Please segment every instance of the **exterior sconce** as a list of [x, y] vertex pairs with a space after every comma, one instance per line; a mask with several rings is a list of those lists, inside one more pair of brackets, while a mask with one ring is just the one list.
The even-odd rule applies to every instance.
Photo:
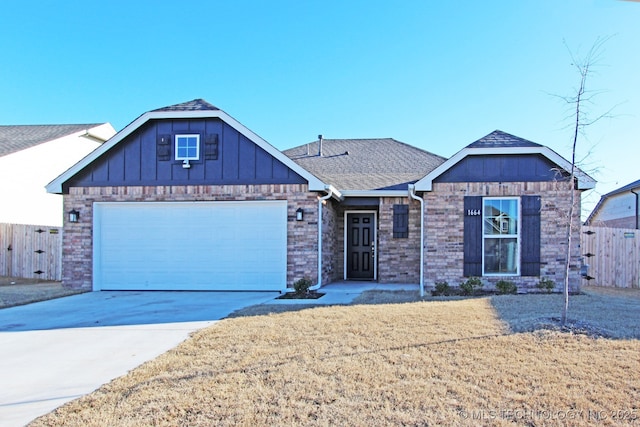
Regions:
[[298, 208], [296, 211], [296, 221], [302, 221], [303, 219], [303, 210], [302, 208]]
[[74, 209], [68, 212], [69, 218], [69, 222], [73, 223], [77, 223], [79, 221], [80, 213], [76, 210]]

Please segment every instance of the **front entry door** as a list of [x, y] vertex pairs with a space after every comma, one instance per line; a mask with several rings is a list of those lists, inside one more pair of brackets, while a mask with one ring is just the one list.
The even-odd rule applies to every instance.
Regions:
[[370, 280], [375, 279], [375, 266], [376, 262], [375, 255], [375, 213], [347, 213], [346, 218], [347, 223], [346, 228], [346, 267], [347, 279], [355, 279]]

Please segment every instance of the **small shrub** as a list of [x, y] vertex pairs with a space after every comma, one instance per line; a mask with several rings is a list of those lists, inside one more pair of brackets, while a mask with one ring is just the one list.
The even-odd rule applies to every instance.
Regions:
[[460, 283], [460, 287], [462, 291], [463, 295], [469, 296], [470, 295], [475, 295], [476, 291], [482, 288], [483, 284], [480, 278], [476, 277], [471, 277], [465, 281]]
[[435, 296], [450, 296], [452, 291], [450, 286], [447, 281], [443, 281], [441, 282], [437, 282], [436, 281], [434, 290], [432, 291], [432, 295]]
[[293, 287], [296, 293], [308, 293], [310, 287], [312, 283], [310, 279], [308, 278], [302, 278], [293, 283]]
[[517, 292], [517, 287], [515, 283], [511, 281], [505, 280], [501, 280], [496, 283], [496, 285], [497, 293], [502, 295], [507, 294], [516, 294]]
[[536, 287], [544, 292], [551, 293], [555, 287], [555, 283], [553, 280], [546, 278], [542, 277]]

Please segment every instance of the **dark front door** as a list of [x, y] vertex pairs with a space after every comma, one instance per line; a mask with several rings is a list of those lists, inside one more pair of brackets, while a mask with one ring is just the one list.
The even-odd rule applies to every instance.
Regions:
[[375, 215], [372, 213], [347, 213], [347, 251], [346, 255], [347, 273], [347, 279], [359, 279], [370, 280], [375, 278]]

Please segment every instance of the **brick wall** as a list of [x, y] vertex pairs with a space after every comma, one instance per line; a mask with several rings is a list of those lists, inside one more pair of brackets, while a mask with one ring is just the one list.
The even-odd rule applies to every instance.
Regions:
[[[399, 197], [395, 198], [385, 197], [380, 200], [378, 223], [378, 274], [379, 282], [386, 283], [416, 284], [420, 282], [420, 203], [406, 197]], [[409, 205], [409, 232], [407, 238], [393, 238], [393, 204], [400, 204]]]
[[323, 205], [323, 235], [322, 260], [323, 264], [322, 277], [322, 284], [325, 285], [338, 280], [342, 280], [340, 273], [343, 263], [340, 255], [343, 250], [340, 246], [341, 239], [339, 237], [339, 225], [343, 218], [339, 216], [339, 206], [335, 200], [327, 200]]
[[[463, 277], [464, 217], [463, 206], [464, 196], [508, 196], [537, 195], [541, 197], [541, 276], [553, 280], [558, 291], [563, 288], [567, 242], [567, 217], [570, 204], [571, 185], [566, 182], [525, 182], [521, 183], [435, 183], [431, 192], [425, 193], [425, 286], [433, 287], [435, 282], [446, 281], [454, 287], [468, 278]], [[580, 192], [575, 191], [576, 203], [572, 224], [574, 236], [571, 247], [570, 280], [570, 289], [574, 291], [579, 290], [580, 280], [579, 272], [580, 262]], [[486, 288], [492, 288], [498, 280], [503, 279], [515, 282], [520, 292], [534, 291], [541, 277], [515, 277], [511, 276], [499, 277], [482, 277]]]
[[[64, 213], [76, 208], [80, 213], [80, 221], [76, 223], [64, 223], [63, 243], [62, 280], [65, 287], [92, 289], [93, 226], [93, 202], [188, 201], [231, 201], [254, 200], [288, 200], [287, 247], [287, 285], [291, 286], [294, 281], [305, 276], [317, 283], [317, 194], [308, 192], [306, 184], [291, 184], [289, 185], [236, 185], [214, 186], [146, 186], [124, 187], [72, 187], [64, 198]], [[295, 211], [299, 208], [304, 209], [304, 221], [295, 221]]]

